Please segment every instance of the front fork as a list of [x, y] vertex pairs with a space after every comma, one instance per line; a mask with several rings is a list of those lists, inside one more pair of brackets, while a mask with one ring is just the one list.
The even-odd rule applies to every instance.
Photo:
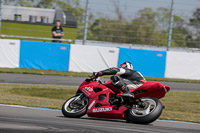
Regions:
[[83, 93], [79, 93], [75, 96], [77, 96], [75, 100], [73, 101], [77, 101], [79, 98], [83, 98], [84, 94]]
[[77, 103], [79, 105], [83, 105], [83, 101], [81, 100], [84, 96], [84, 94], [83, 93], [79, 93], [75, 96], [77, 96], [73, 101], [71, 104], [76, 104]]

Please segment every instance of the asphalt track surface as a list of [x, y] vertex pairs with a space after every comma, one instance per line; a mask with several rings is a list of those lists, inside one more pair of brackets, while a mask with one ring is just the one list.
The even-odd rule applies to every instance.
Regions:
[[[4, 73], [0, 73], [0, 83], [16, 83], [33, 84], [47, 84], [62, 85], [75, 86], [79, 86], [85, 79], [85, 77], [74, 77], [62, 76], [44, 75], [40, 75], [22, 74], [14, 74]], [[162, 84], [169, 85], [171, 88], [171, 90], [182, 91], [200, 91], [200, 84], [196, 83], [188, 83], [170, 82], [161, 82]], [[107, 79], [102, 79], [105, 80], [109, 80]]]
[[163, 121], [159, 120], [152, 123], [148, 125], [141, 125], [137, 124], [127, 123], [123, 120], [112, 120], [104, 119], [90, 118], [86, 116], [79, 118], [64, 118], [60, 110], [54, 110], [42, 109], [17, 107], [8, 105], [0, 105], [0, 133], [65, 133], [104, 133], [159, 133], [200, 133], [200, 124], [192, 123], [181, 122], [169, 121]]
[[[109, 132], [113, 133], [127, 133], [131, 132], [138, 133], [200, 133], [200, 124], [194, 123], [183, 122], [171, 121], [166, 121], [158, 120], [148, 125], [141, 125], [137, 124], [127, 123], [123, 120], [112, 120], [106, 119], [90, 118], [86, 116], [82, 118], [77, 119], [71, 118], [64, 118], [60, 110], [55, 110], [34, 108], [14, 106], [8, 105], [0, 105], [0, 133], [62, 133], [64, 132], [69, 133], [82, 133], [80, 132], [89, 133], [105, 133]], [[0, 73], [0, 83], [15, 83], [38, 84], [49, 84], [64, 85], [77, 86], [86, 78], [82, 77], [77, 77], [55, 76], [40, 75], [20, 74], [14, 74]], [[177, 83], [169, 82], [161, 82], [164, 84], [171, 86], [172, 90], [191, 91], [200, 91], [200, 84]]]

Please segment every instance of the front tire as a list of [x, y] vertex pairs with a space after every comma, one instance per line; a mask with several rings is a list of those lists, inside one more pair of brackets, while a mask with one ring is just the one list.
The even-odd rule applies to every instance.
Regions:
[[157, 98], [151, 97], [142, 97], [144, 98], [140, 98], [142, 102], [144, 102], [145, 105], [146, 103], [146, 107], [143, 108], [138, 106], [139, 105], [133, 105], [131, 109], [129, 109], [128, 116], [128, 118], [131, 122], [139, 124], [148, 124], [154, 121], [159, 118], [160, 114], [161, 115], [163, 108], [163, 106], [161, 102]]
[[87, 97], [85, 97], [85, 96], [81, 98], [80, 96], [76, 96], [72, 97], [65, 102], [62, 107], [62, 112], [65, 117], [78, 118], [79, 118], [84, 115], [85, 115], [87, 111], [87, 107], [89, 102]]

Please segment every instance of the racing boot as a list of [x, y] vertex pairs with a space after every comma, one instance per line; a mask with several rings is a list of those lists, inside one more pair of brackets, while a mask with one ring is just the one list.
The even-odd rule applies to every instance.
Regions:
[[133, 94], [132, 94], [127, 86], [124, 82], [122, 82], [118, 76], [112, 76], [111, 79], [110, 78], [112, 84], [118, 88], [123, 92], [125, 93], [121, 94], [122, 97], [129, 97], [133, 98]]
[[124, 93], [120, 95], [123, 97], [128, 97], [133, 98], [133, 94], [130, 92], [129, 88], [125, 85], [122, 86], [122, 90]]

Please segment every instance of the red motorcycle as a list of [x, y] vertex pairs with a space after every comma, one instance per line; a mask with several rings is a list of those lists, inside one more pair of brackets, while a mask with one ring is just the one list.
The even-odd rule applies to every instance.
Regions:
[[170, 87], [154, 81], [146, 81], [143, 85], [136, 89], [129, 88], [133, 94], [134, 98], [126, 97], [121, 97], [122, 92], [114, 86], [112, 85], [110, 81], [104, 84], [101, 82], [100, 78], [94, 79], [88, 78], [80, 85], [76, 93], [76, 96], [72, 97], [65, 102], [62, 107], [62, 114], [66, 117], [78, 118], [86, 114], [90, 117], [102, 118], [117, 119], [123, 119], [129, 122], [137, 123], [142, 124], [147, 124], [152, 122], [159, 118], [161, 114], [164, 107], [159, 99], [165, 96], [165, 95], [170, 89]]

